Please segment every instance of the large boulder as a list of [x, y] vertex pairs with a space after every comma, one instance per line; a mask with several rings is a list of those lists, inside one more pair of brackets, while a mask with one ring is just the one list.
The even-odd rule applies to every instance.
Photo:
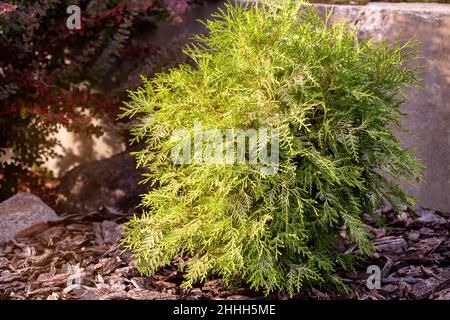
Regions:
[[94, 211], [103, 206], [109, 206], [124, 211], [132, 209], [138, 205], [140, 199], [139, 195], [146, 193], [149, 189], [148, 185], [144, 185], [138, 184], [143, 178], [144, 169], [136, 169], [136, 163], [133, 157], [126, 151], [107, 159], [81, 165], [71, 170], [62, 177], [59, 188], [59, 192], [61, 196], [63, 208], [67, 211], [72, 213], [77, 212], [87, 212]]
[[16, 237], [27, 229], [39, 224], [46, 224], [48, 221], [57, 220], [58, 218], [54, 211], [43, 202], [36, 196], [30, 193], [18, 193], [0, 204], [0, 243], [9, 240], [15, 241]]
[[[412, 37], [419, 41], [420, 59], [414, 62], [418, 66], [424, 66], [423, 82], [425, 89], [413, 88], [409, 90], [411, 100], [403, 106], [407, 115], [404, 119], [404, 125], [414, 133], [415, 137], [407, 134], [398, 134], [404, 144], [415, 148], [416, 156], [421, 159], [426, 168], [424, 175], [425, 182], [406, 186], [409, 193], [417, 197], [421, 206], [434, 208], [444, 211], [448, 211], [450, 207], [450, 71], [450, 4], [424, 3], [382, 3], [376, 2], [364, 6], [352, 5], [340, 5], [334, 6], [330, 21], [348, 20], [357, 28], [361, 38], [372, 37], [379, 40], [384, 37], [392, 41], [399, 35], [402, 42]], [[327, 9], [331, 9], [331, 5], [316, 4], [316, 7], [323, 12]]]

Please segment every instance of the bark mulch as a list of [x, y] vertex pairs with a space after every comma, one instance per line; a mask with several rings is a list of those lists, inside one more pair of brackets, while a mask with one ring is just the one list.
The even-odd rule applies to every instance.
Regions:
[[[175, 267], [182, 259], [174, 261], [173, 265], [163, 269], [152, 277], [143, 277], [136, 271], [132, 257], [117, 246], [121, 230], [120, 224], [128, 219], [129, 215], [106, 208], [88, 214], [78, 215], [62, 215], [58, 221], [34, 226], [16, 237], [17, 241], [0, 244], [0, 299], [179, 299], [288, 299], [286, 294], [275, 294], [265, 297], [244, 287], [233, 289], [222, 288], [220, 279], [211, 280], [187, 292], [180, 289], [182, 275]], [[450, 214], [419, 208], [412, 212], [405, 211], [400, 215], [385, 207], [377, 214], [384, 217], [384, 227], [374, 223], [372, 218], [367, 217], [377, 249], [373, 257], [358, 264], [354, 273], [339, 273], [351, 290], [348, 294], [310, 289], [293, 297], [297, 299], [450, 299], [450, 241], [449, 236]], [[369, 290], [365, 282], [369, 275], [366, 271], [369, 265], [376, 265], [380, 267], [382, 278], [382, 288]]]

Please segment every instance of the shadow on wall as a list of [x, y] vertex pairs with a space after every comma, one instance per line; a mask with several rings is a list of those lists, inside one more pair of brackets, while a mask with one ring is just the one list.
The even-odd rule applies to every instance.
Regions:
[[[125, 150], [127, 143], [125, 138], [118, 132], [112, 129], [105, 132], [101, 137], [91, 137], [81, 133], [68, 132], [65, 128], [61, 128], [55, 136], [61, 144], [53, 149], [59, 156], [46, 161], [44, 167], [52, 171], [56, 177], [60, 177], [70, 170], [79, 165], [93, 161], [105, 159], [110, 157]], [[97, 125], [101, 123], [102, 119], [93, 119], [92, 122]]]

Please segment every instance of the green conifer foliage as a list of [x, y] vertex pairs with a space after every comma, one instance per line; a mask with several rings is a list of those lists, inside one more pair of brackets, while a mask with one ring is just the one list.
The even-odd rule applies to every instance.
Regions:
[[[335, 272], [337, 267], [349, 267], [353, 258], [334, 246], [342, 230], [346, 231], [348, 245], [356, 244], [363, 255], [370, 255], [373, 246], [361, 213], [372, 212], [386, 200], [396, 206], [413, 201], [398, 187], [400, 179], [417, 177], [421, 168], [409, 150], [402, 148], [392, 130], [400, 130], [400, 107], [405, 100], [404, 87], [418, 84], [416, 68], [405, 67], [405, 62], [417, 58], [413, 42], [389, 44], [385, 41], [358, 40], [356, 31], [344, 23], [330, 24], [307, 3], [296, 1], [265, 0], [257, 4], [231, 4], [215, 15], [215, 20], [206, 23], [210, 35], [198, 38], [198, 44], [184, 50], [195, 62], [195, 66], [183, 65], [144, 81], [143, 87], [132, 93], [123, 115], [141, 119], [132, 132], [136, 141], [144, 141], [145, 149], [135, 153], [139, 165], [151, 169], [146, 181], [158, 182], [160, 186], [142, 197], [142, 204], [147, 210], [141, 217], [136, 217], [127, 224], [123, 245], [135, 254], [139, 271], [148, 276], [180, 256], [189, 257], [179, 266], [185, 273], [184, 287], [189, 288], [213, 275], [221, 277], [227, 285], [243, 280], [253, 288], [265, 292], [286, 291], [291, 294], [306, 286], [342, 285]], [[175, 143], [171, 135], [181, 126], [193, 131], [194, 121], [201, 121], [203, 128], [269, 128], [279, 130], [279, 170], [274, 174], [263, 174], [255, 163], [173, 164], [170, 154]]]

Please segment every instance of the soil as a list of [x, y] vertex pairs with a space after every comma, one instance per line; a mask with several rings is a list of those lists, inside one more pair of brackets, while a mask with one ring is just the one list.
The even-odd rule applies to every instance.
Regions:
[[[374, 218], [365, 217], [370, 226], [377, 249], [373, 257], [357, 264], [354, 272], [338, 272], [340, 276], [351, 290], [347, 294], [316, 289], [308, 289], [291, 297], [286, 294], [273, 294], [266, 297], [245, 287], [230, 289], [222, 286], [220, 279], [212, 279], [188, 291], [180, 289], [183, 274], [175, 268], [182, 260], [178, 259], [152, 277], [144, 277], [135, 269], [133, 257], [117, 245], [121, 231], [121, 223], [129, 219], [130, 215], [104, 207], [89, 214], [62, 215], [58, 221], [36, 225], [14, 241], [5, 242], [0, 247], [0, 299], [87, 299], [91, 300], [128, 299], [243, 299], [351, 299], [389, 300], [394, 299], [450, 299], [450, 241], [449, 236], [450, 214], [422, 208], [397, 214], [389, 208], [379, 210], [376, 217], [384, 217], [384, 228], [374, 222]], [[367, 272], [369, 265], [377, 265], [381, 271], [381, 288], [369, 290], [366, 279], [372, 274]], [[348, 250], [357, 252], [355, 247]], [[346, 235], [342, 233], [343, 241]]]

